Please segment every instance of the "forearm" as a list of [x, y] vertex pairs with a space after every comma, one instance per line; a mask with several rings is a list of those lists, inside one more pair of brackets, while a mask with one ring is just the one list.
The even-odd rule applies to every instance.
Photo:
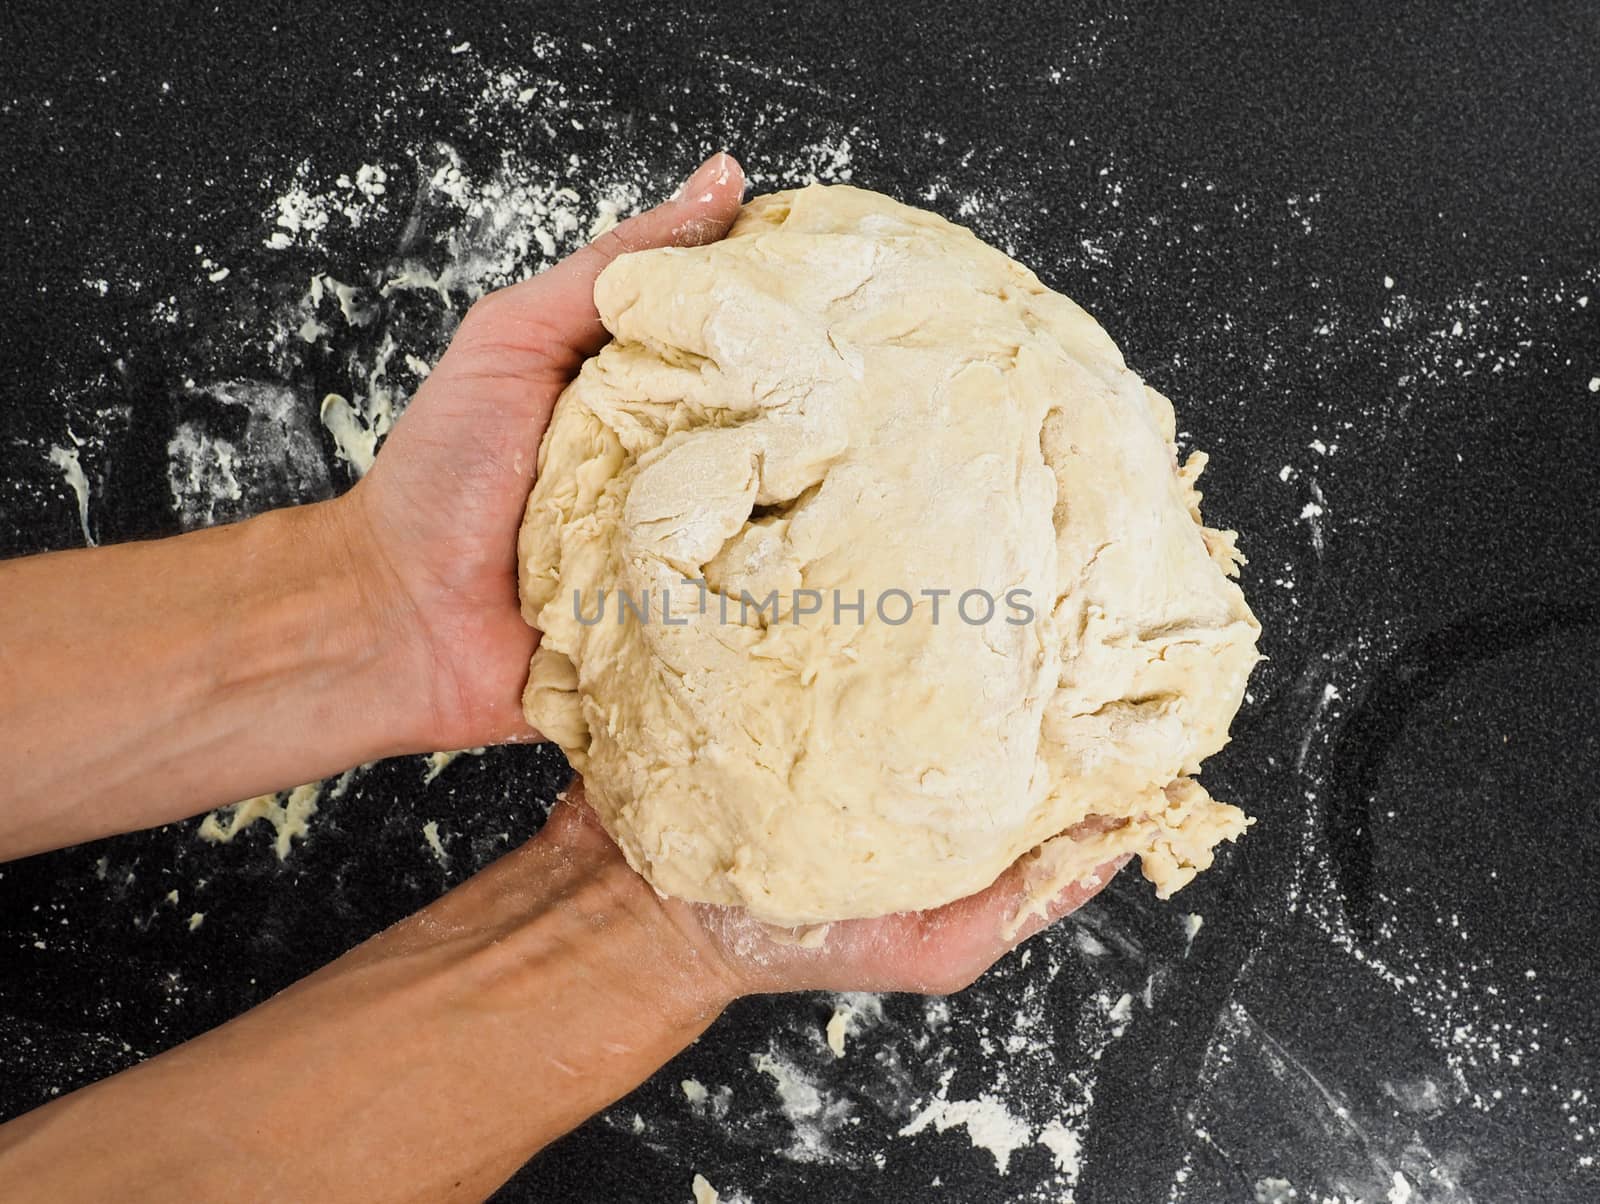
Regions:
[[387, 618], [369, 606], [333, 502], [267, 514], [243, 523], [162, 540], [0, 562], [0, 726], [8, 749], [0, 775], [0, 860], [117, 832], [168, 822], [216, 805], [306, 781], [397, 751], [418, 740], [382, 629]]
[[548, 831], [436, 903], [249, 1013], [194, 1041], [0, 1128], [0, 1181], [23, 1188], [22, 1200], [308, 1199], [361, 1201], [482, 1199], [538, 1149], [630, 1090], [703, 1031], [732, 994], [714, 960], [699, 957], [650, 892], [613, 853], [608, 859], [576, 852]]

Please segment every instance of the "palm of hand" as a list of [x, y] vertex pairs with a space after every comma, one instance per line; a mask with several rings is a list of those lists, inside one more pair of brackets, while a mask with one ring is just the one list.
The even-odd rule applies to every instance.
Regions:
[[[1056, 920], [1079, 908], [1108, 883], [1127, 858], [1100, 866], [1092, 876], [1067, 886], [1032, 913], [1027, 873], [1029, 857], [1022, 858], [984, 891], [932, 910], [832, 923], [818, 940], [795, 941], [795, 934], [760, 923], [740, 908], [693, 903], [660, 895], [632, 871], [624, 872], [631, 908], [662, 913], [682, 939], [681, 950], [695, 966], [717, 973], [729, 996], [806, 990], [883, 991], [947, 994], [964, 989], [1004, 954]], [[626, 870], [625, 859], [588, 804], [582, 780], [574, 781], [536, 839], [554, 844], [572, 858], [601, 872], [606, 865]], [[1022, 923], [1015, 922], [1025, 908], [1031, 912]]]
[[484, 297], [468, 312], [443, 358], [412, 400], [366, 478], [340, 502], [384, 635], [404, 645], [410, 674], [395, 687], [418, 692], [420, 742], [438, 749], [536, 738], [521, 714], [520, 694], [537, 636], [520, 617], [517, 593], [516, 537], [543, 434], [560, 391], [607, 337], [591, 298], [596, 275], [618, 254], [667, 244], [690, 245], [720, 238], [736, 215], [743, 187], [742, 173], [730, 157], [717, 155], [703, 166], [675, 198], [617, 227], [544, 274]]
[[[473, 309], [435, 373], [422, 386], [370, 472], [348, 498], [370, 530], [370, 547], [381, 552], [390, 585], [385, 595], [399, 600], [406, 613], [396, 627], [408, 631], [427, 687], [431, 743], [450, 748], [498, 742], [529, 735], [517, 701], [537, 635], [521, 618], [517, 595], [515, 538], [544, 426], [562, 385], [555, 378], [484, 373], [494, 358], [471, 337], [482, 310]], [[527, 360], [548, 362], [555, 356], [530, 348]]]
[[752, 991], [818, 990], [912, 992], [926, 994], [950, 994], [964, 989], [1007, 952], [1084, 904], [1110, 881], [1128, 858], [1099, 867], [1093, 875], [1066, 887], [1034, 911], [1026, 877], [1026, 855], [985, 890], [934, 909], [830, 924], [816, 945], [775, 942], [773, 931], [737, 909], [672, 904], [689, 908]]

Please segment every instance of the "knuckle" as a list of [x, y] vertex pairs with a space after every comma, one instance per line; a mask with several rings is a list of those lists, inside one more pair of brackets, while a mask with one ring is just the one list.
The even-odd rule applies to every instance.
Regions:
[[493, 328], [503, 320], [507, 307], [507, 302], [504, 290], [496, 290], [486, 294], [471, 304], [462, 320], [461, 330], [475, 334]]
[[613, 227], [597, 237], [592, 244], [595, 250], [608, 259], [626, 253], [631, 249], [626, 239], [620, 232], [619, 228]]

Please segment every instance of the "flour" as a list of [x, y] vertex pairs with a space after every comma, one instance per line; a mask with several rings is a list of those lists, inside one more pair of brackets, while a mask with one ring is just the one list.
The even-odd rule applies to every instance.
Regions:
[[[1131, 988], [1093, 991], [1074, 1017], [1060, 1016], [1056, 982], [1107, 973], [1120, 982], [1119, 956], [1106, 941], [1088, 939], [1100, 956], [1084, 953], [1075, 934], [1089, 931], [1069, 920], [961, 995], [928, 999], [867, 995], [824, 995], [828, 1019], [845, 1016], [847, 1056], [839, 1058], [817, 1025], [817, 1005], [809, 1000], [787, 1025], [780, 1010], [773, 1021], [780, 1026], [764, 1050], [752, 1057], [750, 1074], [713, 1088], [694, 1077], [672, 1087], [680, 1107], [656, 1111], [648, 1136], [664, 1150], [709, 1138], [723, 1145], [778, 1155], [803, 1177], [806, 1166], [820, 1165], [863, 1173], [917, 1157], [924, 1142], [941, 1146], [941, 1161], [969, 1150], [1026, 1200], [1070, 1201], [1082, 1173], [1095, 1100], [1098, 1062], [1159, 1002]], [[932, 1190], [932, 1176], [907, 1181], [904, 1191]], [[606, 1122], [626, 1131], [632, 1114], [612, 1112]], [[1118, 950], [1127, 947], [1121, 934], [1105, 934]]]
[[1082, 1141], [1078, 1134], [1058, 1120], [1050, 1120], [1039, 1132], [1037, 1142], [1049, 1150], [1055, 1162], [1055, 1168], [1064, 1178], [1075, 1181], [1081, 1171]]
[[321, 245], [324, 234], [336, 219], [355, 229], [381, 215], [386, 211], [387, 171], [377, 164], [362, 164], [353, 174], [339, 173], [332, 191], [316, 191], [312, 182], [313, 164], [304, 160], [296, 170], [294, 182], [276, 198], [268, 217], [274, 227], [264, 240], [266, 248], [281, 251], [292, 247], [313, 248]]
[[792, 1129], [794, 1140], [787, 1152], [788, 1156], [798, 1161], [823, 1161], [829, 1158], [833, 1139], [841, 1128], [852, 1120], [854, 1108], [850, 1101], [829, 1095], [795, 1063], [778, 1052], [775, 1046], [765, 1052], [751, 1056], [751, 1063], [756, 1071], [770, 1079], [782, 1112]]
[[[307, 414], [296, 391], [286, 385], [249, 380], [219, 380], [203, 387], [189, 382], [183, 390], [193, 403], [216, 417], [184, 419], [166, 443], [166, 476], [173, 511], [184, 530], [239, 520], [273, 507], [327, 496], [331, 490], [329, 469], [311, 416]], [[222, 429], [239, 432], [230, 437]]]
[[[279, 196], [276, 202], [275, 230], [263, 241], [265, 246], [279, 250], [292, 246], [303, 237], [313, 236], [325, 229], [330, 221], [330, 207], [320, 198], [314, 196], [301, 185], [297, 185]], [[310, 168], [307, 161], [302, 166], [302, 173]]]
[[[356, 477], [364, 474], [414, 386], [394, 379], [389, 366], [397, 354], [413, 383], [423, 380], [466, 306], [488, 292], [546, 268], [585, 239], [596, 236], [642, 205], [645, 193], [635, 181], [619, 179], [591, 188], [578, 179], [572, 163], [542, 168], [507, 151], [490, 175], [476, 175], [452, 146], [443, 142], [417, 147], [408, 172], [424, 182], [408, 202], [412, 235], [395, 257], [368, 270], [366, 283], [347, 282], [326, 271], [314, 273], [304, 294], [269, 317], [269, 343], [284, 374], [293, 375], [306, 356], [329, 343], [347, 344], [351, 391], [325, 395], [318, 410], [337, 455]], [[330, 192], [310, 193], [301, 179], [277, 200], [278, 224], [292, 226], [293, 236], [280, 229], [272, 238], [310, 251], [323, 249], [319, 237], [335, 216], [354, 228], [385, 215], [392, 201], [388, 170], [365, 164], [353, 178], [341, 175]], [[400, 305], [407, 295], [431, 301], [433, 305]]]
[[86, 546], [94, 546], [96, 542], [90, 530], [88, 513], [89, 495], [89, 485], [81, 465], [78, 446], [68, 448], [52, 445], [48, 453], [48, 461], [61, 471], [65, 483], [76, 499], [79, 524]]
[[[986, 1151], [993, 1157], [997, 1172], [1003, 1176], [1007, 1173], [1013, 1153], [1034, 1141], [1034, 1133], [1029, 1125], [1009, 1112], [1003, 1102], [992, 1094], [984, 1093], [971, 1100], [950, 1100], [946, 1095], [951, 1074], [947, 1072], [938, 1095], [899, 1132], [902, 1137], [915, 1136], [931, 1126], [940, 1133], [957, 1126], [964, 1128], [973, 1146]], [[1052, 1140], [1060, 1145], [1065, 1129], [1052, 1131]]]
[[221, 521], [218, 508], [242, 501], [245, 492], [238, 477], [239, 449], [233, 442], [219, 435], [213, 435], [196, 422], [182, 422], [167, 445], [167, 477], [174, 504], [188, 527], [212, 526]]
[[733, 1090], [727, 1084], [709, 1088], [696, 1079], [683, 1079], [679, 1086], [685, 1100], [695, 1115], [711, 1122], [723, 1122], [728, 1118], [733, 1102]]
[[845, 1057], [847, 1037], [852, 1037], [885, 1019], [882, 997], [868, 993], [845, 993], [834, 996], [833, 1011], [824, 1028], [825, 1042], [836, 1058]]

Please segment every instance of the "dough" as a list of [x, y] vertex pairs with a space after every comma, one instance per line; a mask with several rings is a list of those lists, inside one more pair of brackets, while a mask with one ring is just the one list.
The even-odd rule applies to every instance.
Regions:
[[[746, 908], [771, 924], [798, 925], [932, 907], [983, 889], [1020, 856], [1045, 843], [1029, 874], [1041, 897], [1121, 853], [1137, 853], [1163, 898], [1189, 881], [1248, 821], [1190, 779], [1224, 741], [1256, 658], [1257, 623], [1235, 582], [1234, 534], [1203, 527], [1195, 483], [1205, 456], [1177, 463], [1172, 405], [1127, 368], [1111, 339], [1085, 311], [961, 227], [865, 190], [817, 186], [753, 199], [724, 242], [623, 255], [599, 276], [594, 300], [614, 340], [586, 364], [555, 407], [519, 540], [523, 615], [543, 634], [523, 697], [528, 720], [562, 746], [627, 860], [663, 893]], [[1059, 835], [1093, 816], [1107, 829], [1081, 841]]]

